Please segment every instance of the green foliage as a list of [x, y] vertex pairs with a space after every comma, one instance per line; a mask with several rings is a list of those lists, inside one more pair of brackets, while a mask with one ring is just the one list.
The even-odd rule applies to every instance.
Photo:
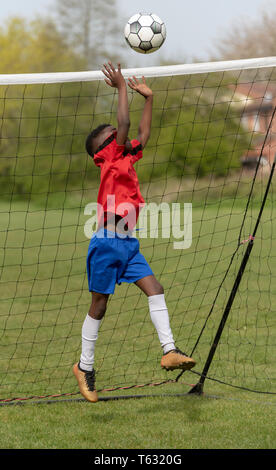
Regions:
[[[46, 197], [50, 194], [90, 188], [98, 182], [98, 170], [86, 154], [84, 145], [87, 134], [100, 123], [110, 122], [116, 126], [117, 93], [103, 82], [42, 85], [0, 86], [0, 164], [1, 194], [20, 198], [32, 195]], [[229, 75], [221, 73], [171, 77], [148, 80], [155, 93], [151, 137], [142, 161], [137, 164], [140, 181], [144, 183], [166, 176], [180, 179], [184, 177], [202, 177], [210, 174], [216, 177], [226, 176], [230, 172], [240, 168], [240, 157], [249, 147], [249, 136], [241, 126], [239, 109], [232, 105], [233, 92], [230, 84], [235, 84], [235, 79]], [[21, 18], [11, 18], [0, 31], [0, 69], [2, 73], [46, 72], [76, 70], [84, 67], [87, 58], [76, 52], [74, 46], [70, 47], [54, 22], [48, 19], [37, 19], [29, 23]], [[131, 137], [136, 137], [144, 102], [141, 96], [130, 91]]]
[[[36, 194], [57, 191], [66, 184], [66, 180], [74, 180], [75, 176], [74, 170], [76, 165], [72, 161], [75, 150], [75, 142], [78, 137], [74, 136], [73, 130], [79, 95], [74, 84], [64, 90], [62, 85], [53, 85], [49, 87], [41, 85], [25, 86], [0, 86], [0, 164], [1, 194], [10, 197], [11, 193], [17, 197], [29, 197], [30, 192]], [[8, 20], [6, 25], [0, 29], [0, 73], [36, 73], [78, 70], [83, 67], [85, 61], [66, 46], [62, 36], [58, 31], [54, 23], [48, 19], [39, 19], [29, 22], [19, 17], [15, 17]]]
[[8, 20], [6, 24], [0, 28], [0, 74], [21, 73], [43, 73], [79, 70], [84, 67], [85, 60], [75, 53], [68, 47], [61, 34], [59, 33], [55, 24], [51, 19], [38, 18], [30, 22], [20, 17], [13, 17]]
[[[37, 85], [4, 87], [0, 88], [1, 137], [0, 146], [0, 161], [1, 195], [30, 198], [32, 194], [37, 200], [40, 196], [45, 199], [49, 194], [70, 191], [77, 188], [90, 186], [98, 172], [90, 157], [86, 154], [84, 144], [86, 137], [92, 128], [98, 124], [97, 117], [93, 116], [90, 110], [97, 110], [99, 103], [97, 96], [100, 84], [94, 83], [70, 83], [61, 85]], [[101, 118], [109, 121], [110, 115], [109, 97], [101, 99]]]
[[[233, 77], [229, 76], [225, 78], [222, 74], [214, 74], [210, 76], [204, 74], [197, 76], [185, 76], [154, 80], [151, 84], [155, 92], [152, 135], [149, 145], [150, 149], [145, 151], [144, 166], [140, 166], [140, 173], [144, 182], [165, 175], [179, 178], [188, 177], [202, 177], [206, 175], [212, 175], [216, 177], [227, 176], [231, 171], [240, 170], [240, 158], [250, 147], [251, 134], [242, 127], [240, 111], [233, 104], [233, 93], [229, 85], [235, 83]], [[141, 107], [137, 113], [137, 104], [139, 98], [134, 99], [131, 105], [131, 109], [136, 109], [134, 113], [135, 126], [137, 126], [141, 112]], [[149, 171], [149, 163], [154, 167]]]

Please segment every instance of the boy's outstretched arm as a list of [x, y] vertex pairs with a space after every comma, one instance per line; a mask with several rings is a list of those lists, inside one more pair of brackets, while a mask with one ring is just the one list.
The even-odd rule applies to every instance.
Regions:
[[145, 97], [145, 103], [142, 115], [139, 126], [138, 133], [138, 139], [141, 143], [143, 148], [144, 148], [150, 136], [151, 129], [152, 113], [153, 97], [153, 93], [151, 89], [146, 85], [145, 77], [142, 77], [142, 82], [139, 82], [134, 75], [133, 79], [128, 79], [129, 81], [128, 86]]
[[108, 62], [109, 65], [104, 64], [102, 71], [106, 77], [105, 81], [109, 86], [114, 87], [118, 89], [118, 102], [117, 119], [118, 123], [117, 132], [117, 136], [116, 140], [119, 145], [124, 145], [127, 139], [130, 125], [128, 104], [127, 89], [125, 80], [121, 73], [121, 66], [118, 62], [118, 70], [116, 71], [112, 63]]

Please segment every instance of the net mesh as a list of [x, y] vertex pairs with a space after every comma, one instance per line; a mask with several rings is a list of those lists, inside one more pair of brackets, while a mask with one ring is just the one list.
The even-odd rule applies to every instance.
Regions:
[[[0, 266], [1, 285], [0, 346], [1, 401], [17, 397], [48, 396], [78, 392], [71, 366], [79, 360], [81, 345], [81, 327], [90, 305], [86, 274], [86, 256], [89, 242], [84, 229], [90, 216], [88, 204], [97, 200], [99, 171], [84, 149], [85, 138], [92, 129], [103, 123], [116, 125], [117, 93], [100, 80], [67, 83], [7, 84], [0, 86], [0, 189], [1, 193]], [[142, 193], [147, 203], [154, 203], [158, 211], [158, 229], [154, 231], [144, 220], [138, 232], [141, 249], [159, 281], [163, 284], [173, 332], [177, 346], [197, 359], [196, 373], [201, 373], [258, 214], [276, 148], [274, 110], [276, 102], [276, 78], [274, 66], [255, 69], [149, 77], [146, 82], [154, 89], [154, 104], [151, 137], [142, 159], [136, 165]], [[267, 393], [275, 393], [275, 320], [276, 298], [274, 181], [272, 183], [253, 250], [208, 374], [209, 378], [237, 387]], [[97, 390], [110, 390], [176, 380], [177, 372], [165, 373], [160, 366], [161, 351], [157, 335], [150, 320], [147, 299], [135, 285], [121, 284], [109, 301], [106, 315], [102, 323], [96, 347]], [[192, 244], [184, 249], [175, 248], [178, 238], [171, 218], [169, 235], [161, 232], [163, 211], [170, 213], [174, 203], [180, 207], [182, 229], [186, 203], [192, 204]], [[130, 137], [136, 137], [144, 99], [129, 89], [129, 103], [131, 123]]]

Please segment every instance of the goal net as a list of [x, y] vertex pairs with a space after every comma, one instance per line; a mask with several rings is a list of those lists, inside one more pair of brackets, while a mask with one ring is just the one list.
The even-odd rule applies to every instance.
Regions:
[[[147, 299], [135, 285], [121, 284], [110, 298], [106, 315], [101, 326], [95, 352], [96, 386], [107, 396], [157, 385], [168, 390], [189, 391], [201, 375], [239, 271], [248, 244], [253, 242], [253, 233], [269, 180], [276, 150], [276, 121], [274, 117], [276, 102], [276, 58], [243, 60], [122, 70], [125, 77], [144, 75], [154, 91], [154, 103], [151, 138], [136, 168], [146, 207], [138, 222], [136, 234], [143, 253], [163, 287], [177, 347], [196, 358], [196, 368], [178, 377], [178, 372], [165, 372], [160, 368], [161, 348], [149, 315]], [[86, 258], [89, 240], [96, 228], [95, 206], [99, 181], [99, 171], [85, 151], [85, 138], [92, 129], [105, 122], [116, 126], [117, 92], [106, 85], [101, 72], [0, 75], [0, 190], [1, 194], [0, 265], [0, 398], [2, 403], [35, 397], [71, 396], [80, 393], [71, 369], [81, 353], [81, 328], [91, 302], [86, 273]], [[265, 393], [276, 393], [275, 348], [275, 323], [276, 295], [274, 182], [272, 177], [252, 250], [206, 376], [209, 388], [224, 385]], [[131, 125], [130, 136], [135, 139], [143, 105], [143, 97], [128, 89]]]

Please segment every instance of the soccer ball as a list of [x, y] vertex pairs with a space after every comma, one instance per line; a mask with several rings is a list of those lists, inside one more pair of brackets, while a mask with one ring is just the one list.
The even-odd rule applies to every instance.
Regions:
[[166, 36], [166, 28], [164, 22], [156, 15], [152, 13], [150, 14], [145, 14], [139, 13], [132, 16], [128, 21], [126, 25], [124, 30], [125, 38], [130, 47], [137, 52], [146, 54], [151, 53], [157, 50], [161, 47], [165, 40]]

